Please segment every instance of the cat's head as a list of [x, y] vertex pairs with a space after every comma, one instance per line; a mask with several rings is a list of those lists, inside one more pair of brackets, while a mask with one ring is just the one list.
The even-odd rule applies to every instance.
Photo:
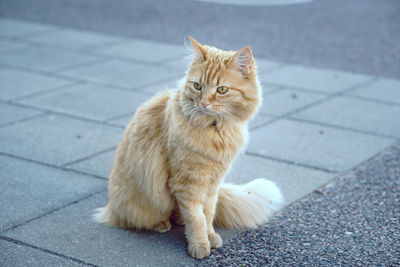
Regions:
[[237, 121], [244, 122], [250, 119], [256, 111], [261, 101], [261, 96], [259, 86], [257, 79], [257, 71], [251, 48], [247, 46], [237, 51], [225, 51], [212, 47], [206, 45], [202, 45], [189, 36], [193, 53], [193, 59], [187, 75], [181, 98], [183, 112], [188, 115], [194, 120], [213, 118], [217, 121], [221, 120], [229, 122], [233, 122]]

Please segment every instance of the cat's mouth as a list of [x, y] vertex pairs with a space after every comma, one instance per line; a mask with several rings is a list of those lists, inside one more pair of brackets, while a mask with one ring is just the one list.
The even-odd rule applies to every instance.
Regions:
[[208, 115], [215, 115], [216, 113], [214, 109], [210, 106], [205, 107], [200, 104], [199, 106], [198, 104], [198, 110], [199, 110], [203, 113], [207, 114]]

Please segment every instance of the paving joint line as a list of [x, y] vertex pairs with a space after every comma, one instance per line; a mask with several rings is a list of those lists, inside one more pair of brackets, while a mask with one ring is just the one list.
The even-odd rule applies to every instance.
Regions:
[[[19, 47], [15, 48], [9, 48], [5, 50], [1, 51], [0, 52], [1, 55], [6, 55], [10, 53], [14, 53], [14, 51], [17, 51], [21, 49], [26, 48], [26, 47]], [[30, 45], [22, 43], [22, 44], [27, 46], [28, 47], [32, 47], [32, 45]]]
[[9, 122], [2, 124], [0, 124], [0, 128], [6, 127], [14, 125], [25, 122], [31, 120], [41, 117], [43, 117], [48, 113], [44, 112], [43, 112], [38, 114], [30, 116], [20, 119]]
[[3, 68], [8, 68], [16, 70], [21, 70], [19, 71], [35, 74], [37, 74], [49, 77], [56, 78], [62, 80], [73, 82], [80, 82], [85, 81], [85, 80], [73, 77], [74, 76], [65, 76], [65, 75], [53, 72], [46, 71], [34, 69], [32, 68], [15, 65], [4, 63], [3, 64]]
[[[104, 55], [94, 53], [89, 50], [84, 50], [85, 48], [79, 48], [64, 46], [62, 45], [45, 43], [38, 41], [28, 39], [24, 39], [25, 35], [24, 37], [16, 36], [11, 38], [15, 39], [13, 40], [19, 41], [23, 41], [28, 42], [32, 44], [36, 47], [48, 48], [52, 48], [61, 50], [65, 50], [71, 52], [82, 54], [82, 52], [86, 52], [83, 54], [90, 54], [94, 56], [99, 56], [104, 57]], [[58, 31], [54, 31], [54, 33], [58, 33]], [[90, 49], [90, 47], [86, 47], [88, 48], [86, 49]], [[45, 34], [41, 35], [42, 36]]]
[[362, 96], [347, 94], [348, 93], [343, 93], [342, 96], [355, 99], [362, 100], [368, 102], [380, 104], [382, 104], [399, 107], [400, 105], [400, 103], [396, 102], [389, 101], [385, 100], [376, 99]]
[[112, 117], [105, 120], [105, 121], [110, 123], [112, 120], [116, 120], [122, 118], [126, 116], [132, 115], [132, 117], [135, 112], [136, 111], [134, 111], [132, 112], [126, 113]]
[[1, 231], [2, 234], [13, 230], [19, 227], [21, 227], [31, 222], [39, 219], [46, 216], [65, 208], [74, 205], [91, 197], [107, 190], [107, 188], [103, 188], [103, 189], [90, 193], [84, 196], [53, 209], [26, 220], [25, 221], [10, 227]]
[[56, 73], [62, 72], [66, 72], [74, 69], [78, 69], [83, 67], [92, 66], [98, 64], [104, 63], [105, 62], [110, 61], [110, 58], [106, 57], [102, 58], [99, 58], [85, 62], [80, 63], [67, 66], [56, 69], [53, 71]]
[[385, 138], [392, 139], [398, 140], [400, 137], [389, 135], [381, 134], [368, 131], [361, 130], [353, 128], [345, 127], [346, 126], [337, 125], [326, 123], [316, 121], [305, 119], [293, 117], [288, 116], [286, 119], [293, 121], [303, 122], [311, 124], [318, 125], [326, 127], [333, 128], [341, 130], [363, 134], [368, 135]]
[[91, 264], [75, 258], [61, 254], [57, 252], [52, 251], [44, 248], [38, 247], [34, 245], [18, 240], [3, 236], [0, 235], [0, 239], [14, 244], [26, 247], [43, 252], [43, 253], [50, 254], [54, 256], [68, 260], [81, 265], [88, 266], [92, 266], [97, 267], [97, 265]]
[[[114, 128], [124, 129], [125, 127], [109, 123], [105, 121], [98, 120], [79, 116], [67, 113], [60, 112], [53, 110], [39, 107], [18, 102], [10, 101], [8, 101], [4, 102], [13, 105], [38, 111], [44, 112], [50, 115], [56, 115], [69, 118], [87, 122], [108, 126]], [[0, 102], [3, 102], [1, 99]]]
[[[122, 39], [106, 43], [96, 45], [88, 46], [84, 48], [83, 47], [80, 51], [84, 52], [88, 52], [91, 53], [93, 49], [100, 49], [107, 48], [111, 46], [122, 44], [128, 42], [126, 41], [131, 39], [124, 39], [124, 37], [119, 37], [115, 35], [104, 34], [100, 34], [100, 35], [111, 36], [117, 38], [122, 38]], [[95, 32], [89, 31], [92, 33], [98, 34], [99, 33]], [[88, 31], [83, 31], [86, 32]]]
[[15, 155], [3, 152], [0, 151], [0, 155], [24, 161], [31, 163], [37, 164], [43, 166], [48, 167], [62, 171], [65, 171], [82, 175], [97, 179], [104, 180], [105, 178], [106, 177], [99, 176], [97, 175], [84, 172], [73, 169], [66, 168], [62, 168], [59, 166], [48, 163], [43, 162], [34, 160], [32, 159], [26, 158], [22, 156]]
[[115, 147], [117, 146], [114, 146], [110, 147], [89, 155], [73, 161], [60, 165], [61, 168], [65, 168], [71, 165], [81, 162], [85, 160], [90, 159], [101, 154], [111, 151], [117, 148]]
[[73, 82], [55, 87], [32, 93], [25, 95], [9, 99], [11, 101], [19, 101], [27, 99], [34, 98], [38, 96], [45, 95], [54, 92], [54, 93], [81, 85], [85, 84], [85, 82], [84, 81], [81, 81], [77, 82]]
[[335, 174], [339, 172], [335, 170], [328, 169], [321, 167], [310, 165], [299, 162], [288, 160], [278, 158], [251, 152], [245, 152], [246, 155], [248, 155], [262, 158], [279, 162], [284, 163], [295, 166], [300, 166], [306, 168], [315, 170], [322, 171], [326, 173]]
[[[250, 132], [256, 130], [260, 128], [276, 122], [277, 121], [281, 120], [282, 118], [283, 120], [283, 116], [277, 116], [268, 121], [264, 123], [259, 124], [261, 125], [257, 125], [255, 126], [250, 128]], [[262, 115], [266, 115], [270, 116], [271, 115], [262, 112], [258, 112]]]
[[[22, 37], [16, 36], [7, 36], [9, 37], [4, 37], [4, 38], [9, 40], [10, 41], [14, 41], [32, 46], [32, 47], [36, 47], [41, 45], [39, 44], [38, 43], [28, 39], [24, 39], [24, 37], [20, 38]], [[19, 49], [23, 50], [20, 48], [19, 48]]]
[[126, 62], [134, 64], [138, 64], [150, 66], [166, 68], [169, 67], [162, 61], [153, 62], [147, 61], [121, 56], [111, 55], [105, 54], [98, 52], [91, 52], [91, 54], [96, 55], [108, 56], [111, 58], [109, 59]]

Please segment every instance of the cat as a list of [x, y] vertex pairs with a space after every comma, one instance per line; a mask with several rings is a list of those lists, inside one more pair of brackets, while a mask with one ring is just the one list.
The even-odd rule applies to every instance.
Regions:
[[125, 130], [122, 140], [117, 149], [114, 165], [109, 178], [109, 201], [106, 207], [97, 210], [94, 218], [99, 222], [118, 227], [154, 230], [160, 232], [165, 232], [171, 229], [171, 220], [176, 223], [185, 225], [185, 233], [188, 244], [188, 252], [193, 258], [201, 259], [209, 256], [211, 248], [218, 248], [222, 246], [222, 239], [213, 227], [238, 228], [253, 228], [267, 221], [283, 202], [283, 197], [277, 185], [268, 180], [260, 178], [243, 185], [223, 184], [222, 181], [232, 162], [247, 141], [247, 123], [255, 114], [262, 100], [261, 91], [257, 77], [257, 67], [250, 47], [245, 47], [235, 52], [222, 50], [201, 44], [189, 36], [192, 49], [192, 63], [180, 87], [174, 91], [165, 91], [158, 94], [139, 107]]

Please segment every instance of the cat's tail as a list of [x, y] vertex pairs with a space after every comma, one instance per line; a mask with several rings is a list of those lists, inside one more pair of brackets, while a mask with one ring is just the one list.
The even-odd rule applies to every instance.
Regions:
[[284, 201], [283, 197], [278, 186], [270, 180], [259, 178], [243, 185], [223, 184], [222, 185], [219, 191], [215, 218], [214, 221], [215, 226], [231, 229], [234, 228], [254, 228], [264, 223], [280, 208]]

